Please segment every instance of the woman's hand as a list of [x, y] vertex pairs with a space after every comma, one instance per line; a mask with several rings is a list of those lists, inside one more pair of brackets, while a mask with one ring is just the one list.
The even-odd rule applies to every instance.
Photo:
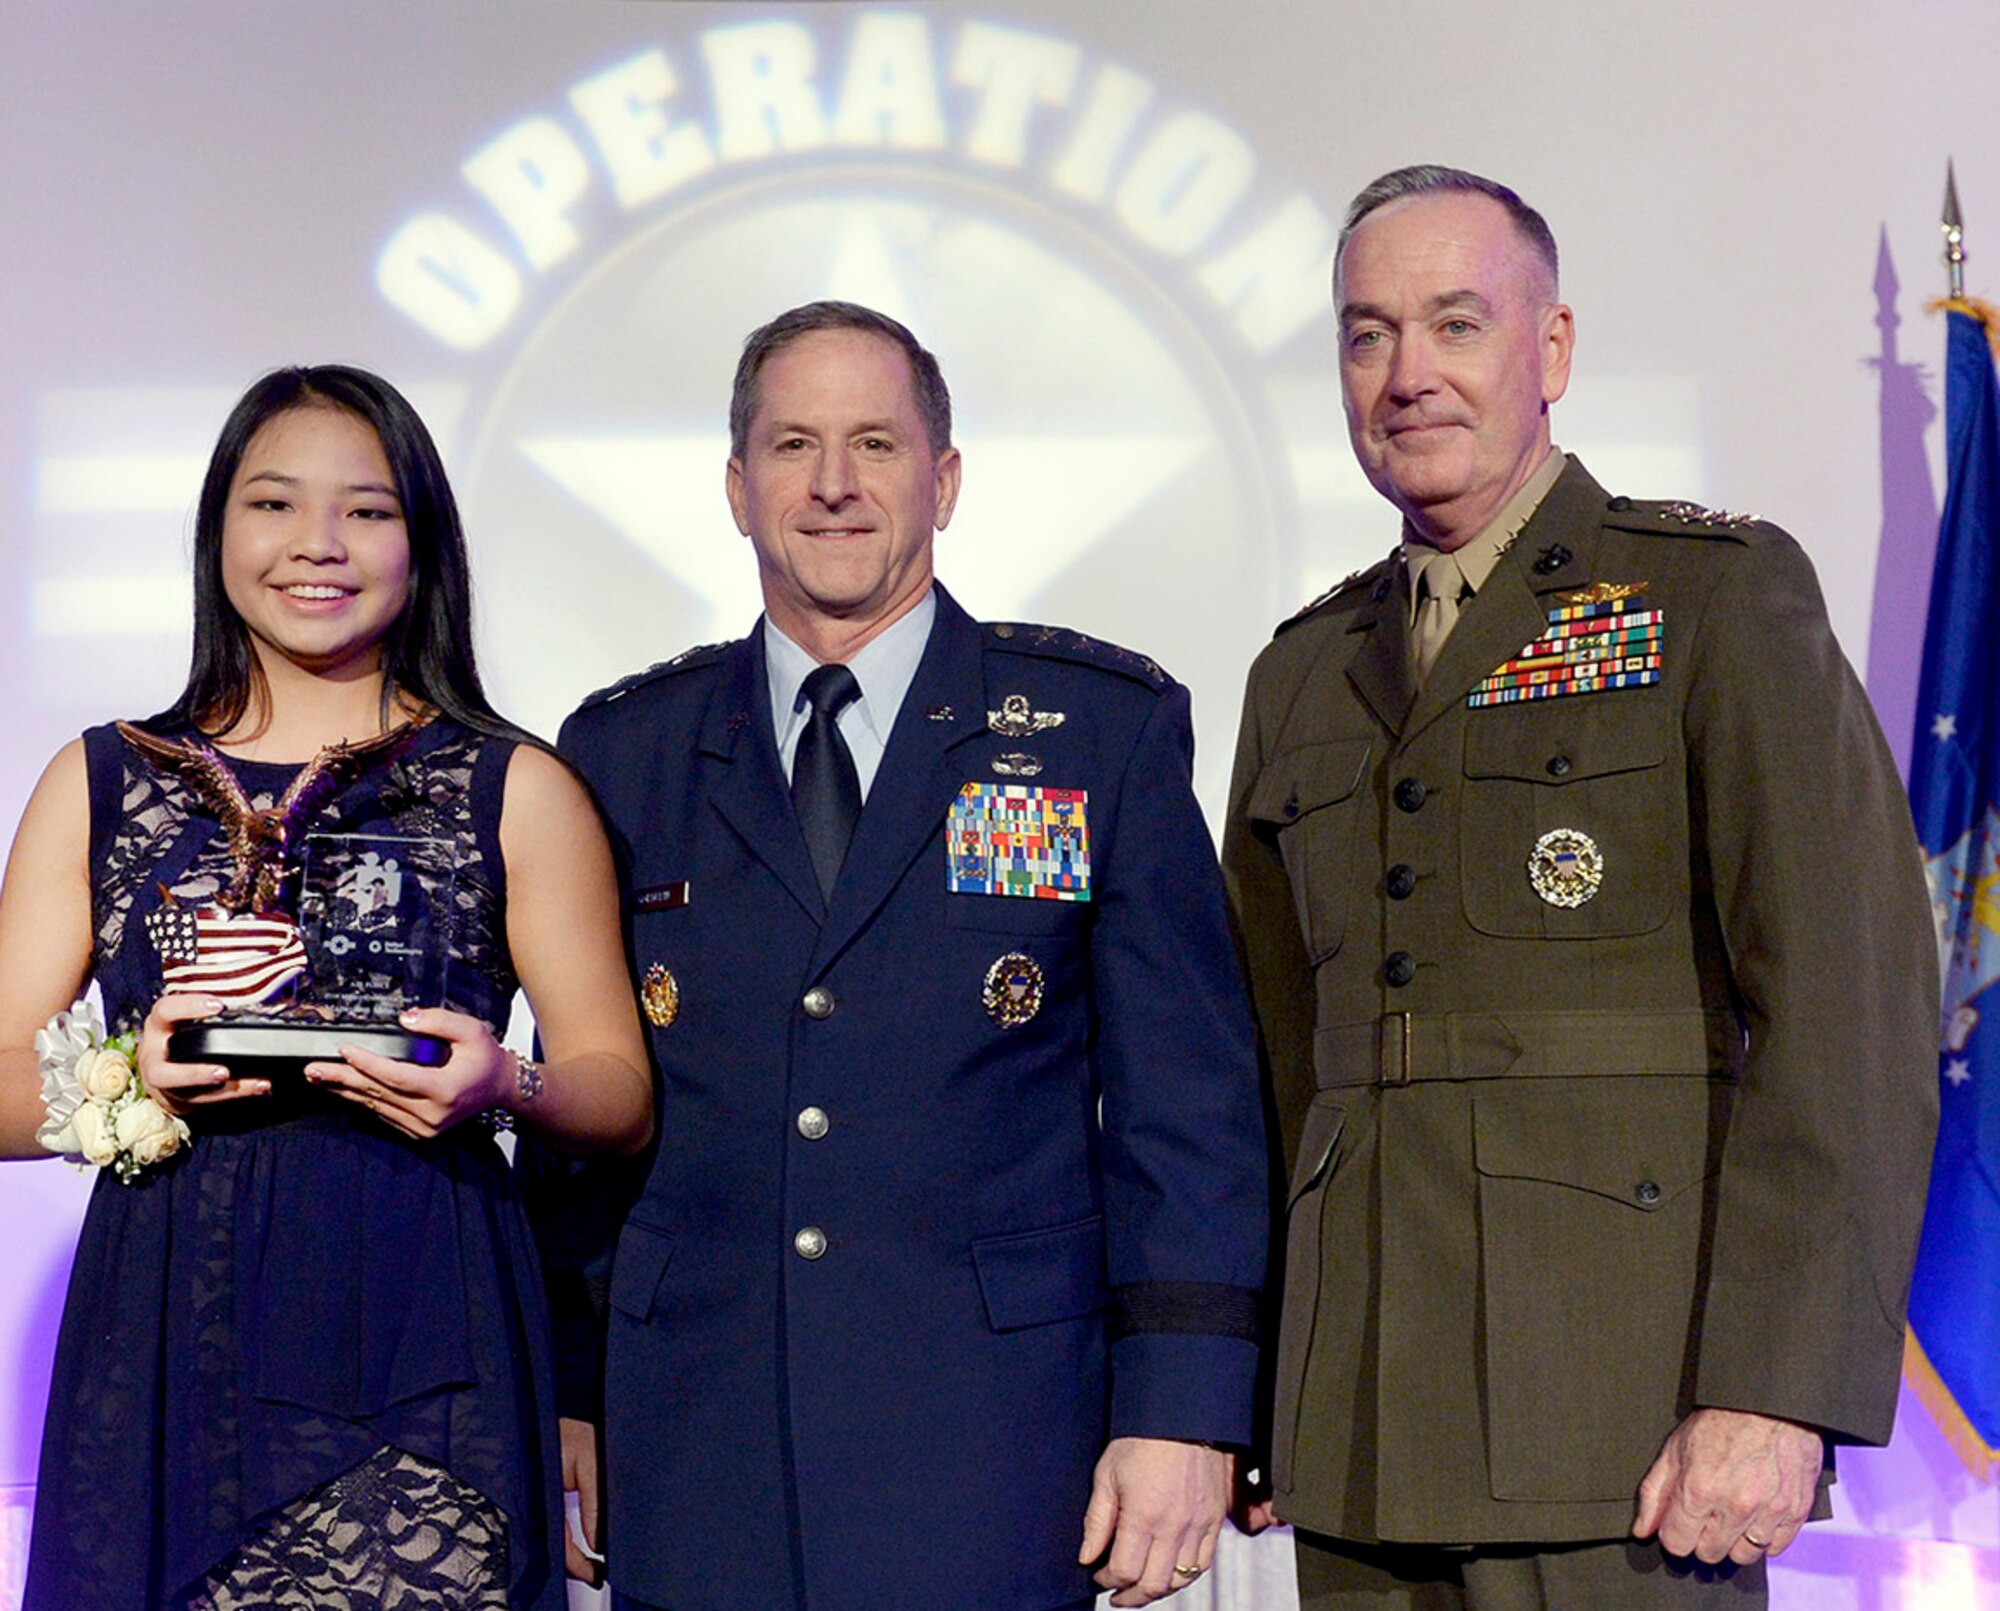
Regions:
[[172, 993], [158, 997], [142, 1025], [137, 1046], [137, 1067], [148, 1092], [171, 1113], [182, 1117], [194, 1108], [243, 1098], [268, 1096], [272, 1087], [267, 1079], [233, 1079], [227, 1068], [218, 1064], [173, 1062], [168, 1051], [168, 1038], [178, 1026], [215, 1016], [224, 1010], [224, 1003], [210, 995]]
[[407, 1031], [439, 1037], [451, 1045], [445, 1065], [432, 1069], [349, 1046], [340, 1047], [341, 1063], [316, 1062], [305, 1065], [306, 1078], [316, 1086], [369, 1109], [387, 1124], [415, 1138], [432, 1138], [494, 1107], [509, 1106], [519, 1093], [514, 1055], [500, 1045], [484, 1023], [471, 1015], [440, 1008], [406, 1010], [398, 1020]]

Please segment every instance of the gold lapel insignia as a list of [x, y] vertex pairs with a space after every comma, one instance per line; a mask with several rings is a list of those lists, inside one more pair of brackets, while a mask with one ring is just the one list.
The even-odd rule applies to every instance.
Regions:
[[1027, 697], [1021, 693], [1004, 696], [1000, 710], [988, 712], [988, 724], [991, 731], [1010, 738], [1021, 738], [1062, 725], [1067, 713], [1056, 711], [1034, 711]]
[[664, 1030], [676, 1020], [680, 1004], [680, 990], [674, 975], [663, 963], [654, 962], [644, 970], [640, 993], [642, 1007], [649, 1023]]
[[997, 959], [986, 974], [982, 992], [983, 1005], [992, 1021], [1003, 1030], [1021, 1026], [1036, 1016], [1044, 997], [1045, 979], [1041, 967], [1033, 958], [1021, 953], [1008, 953]]

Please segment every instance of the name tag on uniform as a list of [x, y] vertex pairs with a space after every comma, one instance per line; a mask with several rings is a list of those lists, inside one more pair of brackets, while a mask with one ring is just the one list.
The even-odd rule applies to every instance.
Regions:
[[688, 903], [690, 891], [688, 881], [676, 881], [636, 890], [634, 897], [634, 905], [638, 911], [645, 912], [673, 910], [684, 906]]
[[1083, 901], [1091, 899], [1086, 790], [971, 781], [964, 784], [952, 805], [946, 829], [947, 889], [952, 893]]

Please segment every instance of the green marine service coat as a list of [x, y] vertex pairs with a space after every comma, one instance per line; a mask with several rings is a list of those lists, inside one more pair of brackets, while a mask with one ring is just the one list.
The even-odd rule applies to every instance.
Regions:
[[[1278, 1513], [1301, 1527], [1351, 1540], [1553, 1543], [1624, 1535], [1639, 1482], [1677, 1421], [1697, 1405], [1753, 1410], [1822, 1427], [1832, 1441], [1885, 1442], [1894, 1415], [1906, 1300], [1935, 1125], [1939, 962], [1905, 795], [1862, 690], [1836, 644], [1810, 564], [1791, 537], [1763, 523], [1610, 497], [1573, 460], [1462, 617], [1420, 693], [1409, 671], [1407, 587], [1392, 556], [1284, 626], [1252, 669], [1231, 794], [1224, 859], [1284, 1137], [1287, 1245], [1271, 1457]], [[1658, 682], [1474, 707], [1467, 697], [1592, 584], [1644, 585], [1631, 603], [1661, 612]], [[1584, 853], [1563, 906], [1538, 893], [1528, 862], [1546, 834]]]

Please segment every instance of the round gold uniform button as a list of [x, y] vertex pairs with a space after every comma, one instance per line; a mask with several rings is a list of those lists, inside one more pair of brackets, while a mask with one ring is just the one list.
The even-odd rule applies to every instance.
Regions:
[[807, 1140], [816, 1141], [826, 1137], [830, 1128], [830, 1122], [827, 1114], [818, 1106], [807, 1106], [797, 1115], [796, 1126], [799, 1133]]
[[807, 1226], [797, 1232], [794, 1239], [795, 1250], [803, 1259], [816, 1260], [824, 1256], [829, 1246], [824, 1232], [816, 1226]]
[[808, 990], [802, 999], [803, 1010], [811, 1017], [817, 1020], [824, 1020], [831, 1015], [835, 1007], [835, 998], [831, 990], [824, 986], [815, 986]]

